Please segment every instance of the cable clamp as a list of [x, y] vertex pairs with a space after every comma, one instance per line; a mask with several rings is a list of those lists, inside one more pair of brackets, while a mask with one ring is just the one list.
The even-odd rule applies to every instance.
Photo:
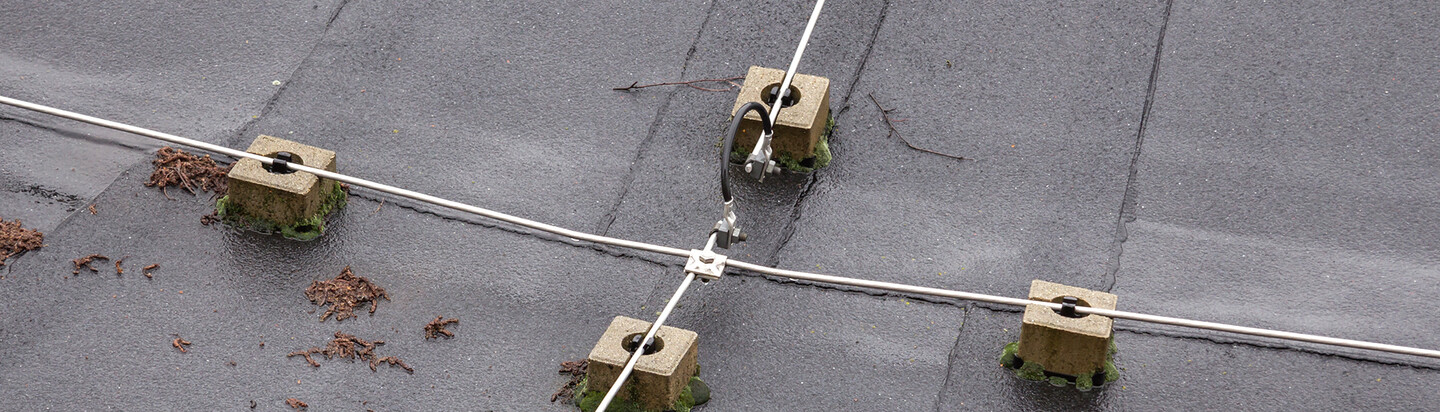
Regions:
[[705, 281], [714, 280], [718, 280], [724, 272], [727, 256], [719, 254], [706, 250], [695, 250], [691, 249], [685, 268], [685, 272], [693, 274]]
[[1072, 318], [1078, 318], [1083, 317], [1076, 312], [1076, 307], [1078, 303], [1078, 298], [1071, 296], [1064, 296], [1061, 303], [1062, 305], [1058, 313], [1062, 316]]
[[773, 131], [762, 131], [762, 134], [758, 140], [755, 148], [747, 158], [744, 168], [745, 172], [758, 181], [763, 181], [765, 175], [779, 173], [779, 168], [775, 162], [771, 160], [773, 153], [770, 143], [773, 136]]
[[293, 162], [293, 155], [288, 152], [279, 152], [272, 160], [269, 170], [271, 173], [282, 174], [292, 173], [293, 171], [289, 166], [289, 162]]
[[716, 222], [712, 229], [716, 239], [715, 246], [722, 248], [727, 249], [732, 245], [747, 240], [747, 235], [741, 231], [737, 224], [737, 218], [733, 204], [733, 200], [724, 202], [724, 206], [722, 219]]

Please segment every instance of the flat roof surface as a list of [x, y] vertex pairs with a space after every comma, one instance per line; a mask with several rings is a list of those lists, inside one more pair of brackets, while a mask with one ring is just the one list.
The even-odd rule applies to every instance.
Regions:
[[[799, 71], [829, 78], [835, 122], [830, 167], [753, 181], [736, 173], [740, 219], [751, 240], [727, 251], [734, 258], [783, 268], [1016, 297], [1036, 278], [1115, 293], [1121, 310], [1440, 349], [1433, 297], [1440, 296], [1440, 30], [1440, 3], [1088, 1], [1037, 4], [900, 0], [827, 3]], [[0, 216], [46, 232], [46, 247], [7, 261], [0, 278], [0, 397], [23, 408], [181, 410], [280, 409], [293, 397], [319, 410], [572, 410], [549, 398], [565, 381], [558, 364], [585, 357], [614, 315], [653, 320], [682, 277], [683, 259], [599, 247], [356, 188], [319, 240], [305, 242], [200, 224], [214, 199], [145, 187], [158, 141], [0, 106]], [[682, 248], [699, 248], [720, 211], [715, 157], [735, 94], [679, 86], [613, 91], [628, 84], [743, 76], [749, 66], [786, 67], [813, 3], [671, 1], [577, 5], [551, 0], [510, 4], [268, 0], [210, 5], [183, 1], [12, 4], [0, 17], [0, 94], [238, 149], [264, 133], [336, 151], [339, 172], [582, 231]], [[1021, 313], [1013, 308], [804, 283], [731, 270], [727, 278], [691, 289], [667, 324], [699, 332], [701, 375], [715, 393], [703, 410], [931, 410], [1418, 409], [1439, 403], [1437, 361], [1117, 320], [1119, 382], [1087, 392], [1020, 380], [997, 363], [1003, 345], [1018, 340]], [[348, 266], [390, 291], [373, 316], [324, 322], [302, 291]], [[388, 342], [376, 352], [405, 359], [415, 373], [334, 359], [317, 368], [284, 354], [327, 343], [336, 330]], [[94, 253], [126, 257], [126, 273], [71, 274], [71, 259]], [[458, 318], [454, 339], [424, 340], [421, 327], [437, 315]], [[898, 133], [920, 148], [966, 157], [963, 161], [912, 149], [890, 132], [875, 102], [890, 110]], [[170, 346], [177, 335], [194, 343], [183, 355]], [[137, 268], [160, 263], [149, 280]]]

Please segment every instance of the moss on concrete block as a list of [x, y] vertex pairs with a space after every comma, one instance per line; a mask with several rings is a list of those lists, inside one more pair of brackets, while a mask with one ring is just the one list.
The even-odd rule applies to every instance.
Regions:
[[[815, 145], [811, 155], [803, 159], [796, 159], [787, 153], [778, 153], [775, 157], [776, 164], [791, 171], [806, 173], [825, 167], [829, 164], [833, 157], [828, 145], [828, 140], [835, 127], [834, 117], [829, 117], [826, 128]], [[750, 151], [753, 150], [753, 146], [742, 146], [737, 143], [732, 149], [731, 156], [732, 162], [743, 163], [749, 155]]]
[[222, 197], [216, 201], [216, 213], [226, 223], [242, 229], [248, 229], [263, 233], [278, 233], [287, 238], [303, 241], [312, 240], [324, 234], [326, 217], [332, 212], [344, 207], [347, 202], [347, 194], [341, 185], [332, 185], [333, 188], [315, 213], [290, 224], [281, 224], [246, 213], [238, 203], [230, 201], [229, 196]]
[[1017, 376], [1023, 379], [1035, 381], [1040, 381], [1045, 379], [1045, 373], [1042, 366], [1040, 364], [1033, 362], [1023, 362], [1021, 367], [1017, 371]]
[[[776, 156], [788, 154], [797, 159], [807, 158], [814, 152], [827, 121], [831, 117], [829, 80], [823, 77], [797, 74], [792, 78], [791, 89], [798, 93], [790, 97], [799, 99], [780, 111], [774, 125], [771, 146]], [[731, 109], [732, 116], [743, 105], [749, 102], [760, 102], [770, 108], [768, 103], [775, 100], [768, 90], [779, 86], [786, 74], [785, 70], [757, 67], [751, 67]], [[736, 145], [753, 148], [761, 133], [762, 121], [758, 113], [747, 113], [741, 121], [739, 132], [736, 137]]]
[[[696, 406], [706, 403], [710, 398], [710, 391], [708, 386], [696, 376], [691, 378], [688, 384], [682, 391], [676, 402], [669, 408], [663, 411], [689, 412]], [[582, 393], [582, 396], [576, 398], [577, 405], [582, 411], [593, 412], [597, 410], [606, 392], [588, 390], [588, 380], [584, 380], [576, 387], [576, 391]], [[617, 398], [613, 400], [609, 406], [608, 411], [619, 412], [662, 412], [657, 410], [647, 410], [635, 401]]]
[[1018, 368], [1016, 353], [1018, 350], [1018, 342], [1012, 342], [1004, 347], [1000, 361], [1003, 366], [1011, 368]]
[[1052, 384], [1061, 383], [1056, 385], [1073, 384], [1078, 389], [1084, 391], [1089, 390], [1094, 387], [1116, 381], [1120, 377], [1118, 369], [1114, 363], [1114, 354], [1118, 351], [1113, 341], [1109, 345], [1108, 355], [1102, 368], [1092, 373], [1073, 376], [1047, 372], [1041, 363], [1025, 360], [1018, 356], [1019, 342], [1012, 342], [1005, 346], [999, 359], [1001, 366], [1014, 370], [1018, 378], [1034, 381], [1047, 381]]
[[1119, 379], [1120, 374], [1112, 359], [1106, 362], [1104, 371], [1105, 377], [1105, 383], [1113, 382]]

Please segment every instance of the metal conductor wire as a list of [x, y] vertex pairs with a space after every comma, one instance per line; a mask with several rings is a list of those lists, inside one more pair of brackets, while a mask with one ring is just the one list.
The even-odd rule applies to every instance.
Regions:
[[637, 362], [651, 344], [653, 339], [695, 277], [694, 273], [687, 273], [685, 277], [660, 314], [648, 330], [641, 343], [635, 350], [599, 405], [596, 411], [605, 411], [633, 371]]
[[789, 66], [777, 92], [774, 97], [775, 101], [770, 104], [771, 109], [769, 115], [771, 124], [775, 124], [777, 120], [782, 106], [781, 102], [783, 97], [788, 94], [789, 88], [797, 71], [799, 63], [815, 26], [824, 4], [824, 0], [817, 0], [811, 15]]
[[[824, 4], [824, 0], [817, 0], [813, 10], [791, 62], [774, 97], [774, 101], [769, 104], [770, 109], [768, 115], [770, 125], [774, 125], [778, 119], [779, 113], [782, 109], [784, 97], [788, 96], [791, 84], [798, 68], [799, 63]], [[764, 175], [771, 172], [773, 163], [770, 159], [771, 155], [770, 141], [773, 136], [772, 130], [765, 130], [760, 135], [751, 153], [747, 159], [745, 170], [758, 180], [763, 180]]]
[[[1123, 311], [1077, 306], [1074, 310], [1080, 314], [1091, 314], [1115, 318], [1256, 336], [1410, 355], [1440, 359], [1440, 351], [1363, 341], [1248, 327]], [[731, 259], [726, 264], [733, 267], [787, 278], [908, 293], [952, 298], [1022, 307], [1035, 305], [1058, 311], [1063, 305], [1059, 303], [1013, 298], [950, 290], [827, 275], [773, 268]]]
[[[648, 330], [641, 343], [635, 350], [595, 411], [603, 412], [607, 411], [608, 406], [624, 384], [633, 370], [639, 359], [653, 342], [652, 340], [679, 301], [682, 296], [697, 275], [687, 272], [686, 276], [655, 321]], [[707, 252], [712, 250], [716, 243], [717, 237], [716, 233], [712, 232], [704, 249]]]
[[[567, 237], [573, 239], [682, 257], [688, 256], [688, 251], [679, 249], [581, 232], [547, 224], [396, 187], [293, 163], [287, 166], [295, 170], [310, 173], [320, 177], [441, 206]], [[197, 148], [238, 158], [249, 158], [270, 166], [274, 160], [268, 157], [126, 124], [120, 123], [1, 96], [0, 103], [131, 133], [173, 143]]]
[[[681, 249], [585, 233], [542, 223], [366, 180], [295, 164], [290, 164], [292, 169], [314, 174], [321, 177], [445, 207], [563, 236], [574, 239], [680, 257], [689, 257], [689, 252]], [[1239, 326], [1210, 322], [1076, 306], [1076, 313], [1100, 315], [1115, 318], [1248, 335], [1440, 359], [1440, 351], [1362, 341]], [[1061, 304], [942, 289], [780, 269], [731, 259], [726, 264], [731, 267], [766, 274], [800, 280], [959, 299], [1015, 306], [1039, 305], [1057, 311]], [[43, 113], [239, 158], [250, 158], [270, 165], [274, 159], [221, 146], [1, 96], [0, 103], [24, 109]]]

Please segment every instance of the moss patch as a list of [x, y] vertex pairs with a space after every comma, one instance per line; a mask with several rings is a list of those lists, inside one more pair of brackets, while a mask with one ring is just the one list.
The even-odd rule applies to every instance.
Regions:
[[340, 184], [335, 184], [332, 192], [328, 194], [316, 214], [289, 225], [282, 225], [260, 218], [247, 215], [237, 204], [230, 202], [227, 195], [217, 200], [216, 205], [216, 213], [225, 222], [236, 227], [253, 230], [263, 233], [278, 233], [287, 238], [303, 241], [310, 241], [324, 234], [325, 226], [325, 219], [333, 211], [345, 207], [348, 194]]
[[1079, 390], [1086, 391], [1096, 386], [1109, 383], [1119, 379], [1119, 372], [1114, 363], [1114, 358], [1117, 348], [1112, 338], [1109, 348], [1109, 352], [1104, 367], [1091, 374], [1075, 377], [1046, 372], [1042, 364], [1021, 359], [1018, 354], [1019, 342], [1008, 343], [1003, 349], [1000, 359], [1001, 366], [1012, 369], [1019, 378], [1034, 381], [1046, 381], [1057, 386], [1072, 384]]
[[1114, 364], [1113, 360], [1107, 360], [1104, 368], [1105, 380], [1104, 384], [1118, 380], [1120, 376], [1118, 369]]
[[[833, 157], [828, 145], [828, 139], [835, 129], [835, 121], [833, 115], [828, 118], [826, 128], [818, 140], [811, 156], [804, 159], [795, 159], [787, 153], [779, 154], [775, 159], [777, 164], [789, 170], [804, 173], [808, 173], [828, 165]], [[731, 161], [737, 163], [744, 163], [753, 148], [743, 148], [739, 146], [734, 146], [731, 153]]]
[[1027, 362], [1022, 362], [1022, 366], [1016, 370], [1017, 376], [1023, 379], [1035, 381], [1040, 381], [1045, 379], [1045, 371], [1043, 370], [1043, 366], [1035, 362]]
[[828, 139], [835, 127], [835, 122], [833, 116], [827, 120], [826, 128], [817, 142], [812, 156], [808, 158], [798, 160], [793, 158], [788, 154], [782, 154], [775, 160], [778, 164], [792, 171], [807, 173], [826, 166], [832, 159], [832, 154], [828, 147]]
[[1017, 358], [1016, 354], [1018, 351], [1018, 342], [1013, 342], [1008, 344], [1003, 348], [1000, 360], [1002, 366], [1013, 368], [1019, 367], [1016, 364]]
[[[691, 378], [688, 385], [683, 389], [676, 402], [667, 411], [690, 412], [693, 407], [708, 402], [710, 395], [708, 386], [696, 376]], [[577, 404], [582, 411], [589, 412], [596, 411], [606, 393], [598, 390], [587, 390], [588, 378], [576, 386], [576, 393], [583, 393], [583, 396], [577, 397]], [[625, 412], [660, 412], [647, 410], [636, 402], [629, 400], [616, 398], [609, 406], [608, 411]]]

